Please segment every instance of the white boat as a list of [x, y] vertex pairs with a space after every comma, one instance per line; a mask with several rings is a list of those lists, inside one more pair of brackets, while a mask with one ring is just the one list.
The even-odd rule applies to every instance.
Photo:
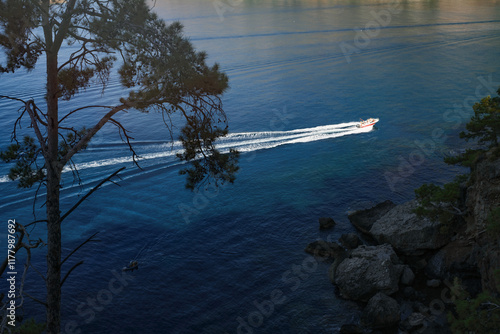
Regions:
[[371, 127], [372, 126], [379, 121], [379, 118], [370, 118], [366, 120], [361, 119], [361, 120], [356, 126], [356, 127], [361, 128]]

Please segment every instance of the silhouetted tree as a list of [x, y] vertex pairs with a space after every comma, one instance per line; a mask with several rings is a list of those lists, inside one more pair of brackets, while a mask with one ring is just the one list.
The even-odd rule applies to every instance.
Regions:
[[[500, 96], [494, 97], [488, 96], [483, 98], [480, 102], [475, 103], [473, 107], [474, 114], [466, 125], [466, 130], [460, 133], [460, 137], [467, 141], [471, 140], [476, 141], [479, 147], [473, 149], [469, 147], [464, 153], [454, 156], [445, 158], [445, 162], [451, 164], [458, 164], [463, 166], [470, 167], [475, 163], [478, 157], [488, 150], [498, 148], [498, 138], [500, 135]], [[500, 87], [497, 92], [500, 95]]]
[[[187, 122], [181, 136], [185, 150], [178, 158], [196, 163], [182, 172], [188, 174], [188, 188], [212, 178], [220, 182], [233, 181], [237, 166], [237, 152], [233, 151], [225, 155], [218, 152], [214, 146], [215, 139], [227, 134], [227, 124], [220, 97], [228, 89], [228, 77], [219, 70], [218, 64], [207, 66], [205, 53], [195, 51], [192, 45], [182, 34], [182, 26], [178, 22], [167, 25], [153, 13], [145, 0], [0, 0], [0, 44], [5, 52], [4, 64], [0, 64], [0, 73], [14, 72], [20, 69], [32, 70], [43, 55], [46, 62], [46, 87], [45, 104], [12, 96], [1, 96], [19, 101], [22, 105], [20, 116], [13, 128], [18, 126], [24, 117], [28, 117], [35, 136], [18, 140], [14, 134], [14, 143], [1, 155], [4, 160], [17, 163], [10, 173], [11, 178], [20, 180], [20, 186], [27, 187], [42, 181], [46, 188], [47, 258], [47, 333], [60, 333], [61, 271], [61, 222], [68, 215], [61, 215], [60, 202], [61, 175], [64, 167], [70, 164], [75, 154], [86, 148], [93, 137], [105, 124], [114, 124], [129, 146], [135, 162], [136, 157], [127, 128], [114, 117], [118, 114], [131, 109], [143, 112], [156, 111], [168, 116], [179, 112]], [[103, 90], [112, 75], [112, 64], [120, 64], [118, 74], [128, 94], [112, 105], [90, 105], [69, 110], [59, 110], [59, 100], [70, 100], [78, 93], [92, 85], [101, 85]], [[79, 128], [72, 119], [77, 113], [90, 109], [104, 111], [90, 128]], [[65, 59], [61, 59], [61, 48], [66, 43], [76, 49]]]

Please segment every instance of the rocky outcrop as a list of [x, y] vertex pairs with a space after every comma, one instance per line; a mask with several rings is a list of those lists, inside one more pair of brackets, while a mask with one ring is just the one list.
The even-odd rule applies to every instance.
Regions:
[[467, 226], [467, 232], [469, 239], [473, 239], [478, 248], [477, 263], [483, 289], [500, 293], [500, 275], [496, 272], [500, 267], [500, 248], [498, 242], [500, 236], [487, 232], [488, 218], [492, 211], [500, 207], [500, 158], [494, 158], [493, 152], [489, 152], [481, 161], [477, 163], [471, 176], [472, 184], [467, 190], [466, 204], [470, 214], [466, 216]]
[[437, 249], [445, 245], [449, 240], [449, 236], [440, 233], [440, 223], [426, 218], [419, 218], [413, 211], [419, 204], [415, 201], [410, 201], [394, 207], [376, 221], [371, 228], [369, 232], [372, 237], [379, 243], [388, 243], [392, 245], [395, 250], [404, 254], [416, 255], [425, 251]]
[[380, 329], [394, 327], [399, 323], [401, 316], [400, 308], [397, 301], [383, 293], [379, 292], [368, 301], [368, 303], [363, 312], [362, 319], [362, 323], [366, 326], [376, 329]]
[[466, 205], [470, 213], [466, 219], [468, 223], [468, 229], [470, 233], [477, 236], [485, 229], [487, 222], [487, 217], [493, 209], [500, 206], [500, 158], [493, 159], [491, 151], [481, 161], [476, 164], [472, 176], [472, 184], [467, 188]]
[[320, 230], [325, 230], [333, 228], [336, 224], [334, 220], [330, 217], [322, 217], [320, 218], [319, 219], [319, 226]]
[[305, 248], [305, 252], [306, 252], [312, 255], [321, 257], [325, 259], [329, 258], [330, 259], [334, 259], [340, 256], [345, 253], [345, 249], [336, 243], [332, 242], [328, 242], [323, 240], [319, 240], [311, 243]]
[[498, 244], [492, 244], [482, 247], [481, 252], [481, 256], [478, 261], [478, 266], [481, 279], [481, 284], [484, 289], [495, 292], [500, 293], [499, 286], [500, 288], [500, 276], [498, 272], [500, 268], [500, 249]]
[[356, 248], [361, 245], [362, 245], [362, 242], [360, 238], [354, 233], [348, 233], [346, 234], [342, 234], [340, 238], [339, 237], [339, 242], [346, 248], [351, 250]]
[[363, 233], [368, 234], [374, 222], [384, 215], [390, 210], [396, 206], [392, 201], [388, 200], [387, 201], [380, 203], [373, 207], [369, 209], [362, 210], [356, 211], [348, 216], [350, 221], [357, 229]]
[[[397, 205], [389, 201], [381, 203], [370, 209], [358, 211], [349, 215], [349, 220], [363, 235], [364, 240], [377, 246], [359, 245], [361, 241], [355, 234], [343, 234], [339, 240], [341, 246], [336, 244], [325, 247], [313, 243], [309, 250], [335, 259], [329, 273], [341, 296], [348, 299], [367, 303], [361, 318], [361, 323], [344, 325], [341, 329], [342, 333], [378, 332], [388, 333], [397, 332], [439, 334], [450, 333], [446, 315], [449, 305], [444, 302], [448, 295], [455, 277], [460, 278], [460, 283], [472, 297], [484, 290], [500, 293], [498, 289], [500, 285], [500, 235], [487, 229], [492, 220], [491, 212], [500, 207], [500, 158], [493, 158], [491, 151], [474, 166], [469, 182], [460, 185], [459, 203], [458, 207], [462, 213], [454, 217], [453, 225], [447, 227], [454, 234], [443, 234], [440, 223], [419, 217], [413, 212], [418, 203], [413, 201]], [[433, 307], [435, 301], [443, 301], [445, 309], [437, 314]]]
[[409, 266], [405, 266], [405, 267], [403, 270], [401, 277], [401, 283], [404, 285], [412, 285], [415, 279], [415, 275]]
[[366, 301], [379, 292], [383, 292], [388, 295], [390, 295], [398, 291], [398, 285], [401, 274], [404, 268], [391, 246], [387, 244], [376, 246], [361, 246], [352, 251], [350, 255], [336, 266], [334, 281], [339, 289], [341, 295], [345, 298], [355, 300]]
[[451, 242], [441, 249], [430, 258], [429, 259], [425, 268], [426, 275], [431, 278], [446, 279], [451, 279], [460, 272], [477, 271], [477, 252], [472, 244], [468, 240], [462, 239], [458, 239]]

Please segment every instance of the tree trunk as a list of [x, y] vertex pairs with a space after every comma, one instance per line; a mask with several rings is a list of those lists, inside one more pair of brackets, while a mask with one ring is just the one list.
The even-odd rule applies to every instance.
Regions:
[[46, 157], [47, 179], [47, 198], [46, 202], [47, 222], [47, 328], [48, 334], [59, 334], [61, 318], [60, 310], [61, 306], [61, 231], [59, 202], [60, 196], [60, 185], [61, 171], [58, 165], [58, 107], [57, 58], [57, 53], [47, 52], [47, 112], [48, 116], [47, 137], [47, 153]]

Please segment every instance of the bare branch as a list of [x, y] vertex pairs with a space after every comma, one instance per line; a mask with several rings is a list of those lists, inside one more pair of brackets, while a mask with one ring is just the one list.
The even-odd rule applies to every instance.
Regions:
[[86, 194], [70, 209], [63, 215], [61, 216], [60, 221], [62, 223], [64, 219], [68, 216], [86, 199], [93, 193], [101, 187], [104, 183], [108, 182], [120, 172], [126, 168], [122, 167], [103, 180], [93, 188]]
[[61, 286], [62, 288], [62, 284], [63, 285], [65, 281], [74, 269], [75, 269], [79, 266], [83, 264], [85, 262], [82, 260], [80, 261], [73, 266], [67, 273], [61, 281], [60, 287]]
[[24, 292], [24, 296], [25, 295], [34, 301], [39, 303], [45, 306], [46, 307], [48, 306], [47, 303], [40, 300], [32, 296], [26, 292]]
[[129, 148], [129, 149], [132, 153], [132, 158], [134, 163], [137, 167], [141, 168], [138, 163], [136, 159], [138, 156], [135, 151], [130, 141], [130, 140], [135, 138], [130, 137], [128, 134], [128, 130], [126, 130], [124, 126], [119, 122], [112, 118], [109, 121], [118, 127], [120, 131], [120, 136], [122, 140], [126, 142]]
[[79, 111], [84, 109], [95, 108], [104, 108], [111, 109], [115, 108], [111, 106], [95, 105], [89, 105], [91, 106], [86, 106], [75, 109], [70, 112], [60, 119], [59, 123], [61, 123], [67, 118], [73, 114]]
[[92, 241], [94, 242], [98, 242], [98, 240], [91, 240], [100, 232], [96, 232], [88, 238], [82, 243], [67, 255], [61, 263], [61, 267], [63, 265], [65, 261], [69, 259], [75, 252], [87, 243]]
[[29, 100], [31, 101], [25, 102], [26, 109], [31, 119], [31, 123], [33, 127], [41, 148], [42, 149], [42, 153], [47, 161], [50, 161], [47, 155], [48, 154], [47, 147], [45, 141], [45, 139], [42, 134], [38, 126], [37, 120], [37, 116], [35, 115], [35, 111], [31, 109], [30, 105], [36, 106], [33, 100]]
[[60, 170], [70, 161], [74, 154], [75, 154], [88, 144], [94, 135], [118, 112], [128, 109], [132, 107], [132, 105], [128, 103], [124, 103], [118, 106], [117, 106], [112, 109], [104, 116], [101, 119], [93, 128], [88, 131], [86, 135], [82, 137], [78, 143], [69, 150], [65, 157], [62, 158], [58, 166]]

